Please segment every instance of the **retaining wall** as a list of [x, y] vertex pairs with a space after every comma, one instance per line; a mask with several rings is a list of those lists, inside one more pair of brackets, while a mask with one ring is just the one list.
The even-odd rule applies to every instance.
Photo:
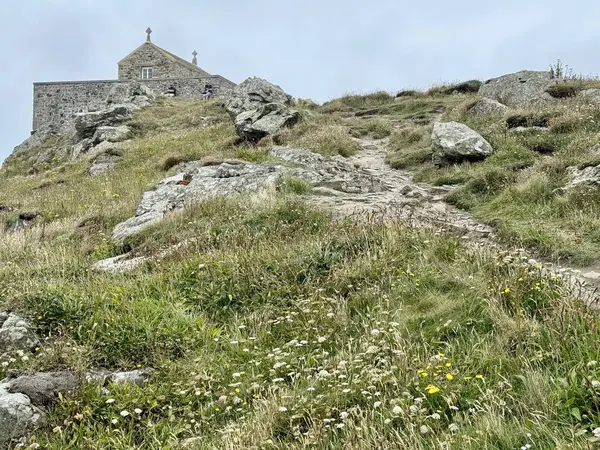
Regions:
[[[106, 80], [97, 80], [99, 81], [56, 82], [34, 83], [33, 98], [33, 130], [48, 129], [60, 133], [73, 132], [75, 115], [82, 112], [87, 112], [102, 109], [106, 104], [106, 99], [112, 88], [118, 84], [128, 84], [132, 81]], [[184, 78], [144, 80], [142, 83], [150, 88], [157, 94], [163, 93], [171, 86], [175, 88], [179, 97], [198, 99], [202, 97], [203, 88], [207, 82], [213, 85], [213, 95], [218, 98], [223, 98], [228, 96], [235, 84], [220, 76], [211, 76], [202, 78]]]

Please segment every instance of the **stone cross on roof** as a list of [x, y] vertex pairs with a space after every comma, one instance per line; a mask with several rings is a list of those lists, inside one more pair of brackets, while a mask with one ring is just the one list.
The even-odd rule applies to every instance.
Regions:
[[191, 54], [193, 54], [193, 58], [192, 63], [196, 65], [197, 65], [197, 55], [198, 55], [197, 51], [193, 50], [195, 51]]
[[146, 31], [147, 35], [147, 40], [145, 41], [150, 42], [151, 42], [151, 35], [152, 31], [150, 27], [148, 27]]

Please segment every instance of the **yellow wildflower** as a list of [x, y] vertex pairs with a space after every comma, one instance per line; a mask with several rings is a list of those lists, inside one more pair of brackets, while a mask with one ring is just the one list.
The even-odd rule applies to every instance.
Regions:
[[446, 373], [446, 378], [449, 380], [453, 380], [453, 378], [454, 378], [452, 374], [448, 373], [447, 375]]
[[435, 386], [430, 384], [426, 388], [427, 393], [430, 394], [434, 394], [440, 391], [440, 389], [439, 388]]

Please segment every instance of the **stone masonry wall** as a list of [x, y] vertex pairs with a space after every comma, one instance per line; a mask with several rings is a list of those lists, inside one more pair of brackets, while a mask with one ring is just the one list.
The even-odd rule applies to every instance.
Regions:
[[[49, 129], [58, 133], [69, 133], [74, 131], [74, 122], [75, 114], [101, 109], [106, 106], [106, 99], [112, 87], [120, 83], [127, 83], [127, 81], [112, 80], [100, 81], [66, 82], [34, 83], [33, 114], [33, 130]], [[201, 78], [159, 79], [144, 80], [143, 83], [158, 94], [162, 93], [172, 86], [176, 89], [178, 97], [197, 99], [202, 97], [203, 88], [206, 83], [212, 84], [214, 97], [223, 98], [228, 96], [235, 84], [218, 75]]]
[[211, 76], [208, 73], [198, 68], [192, 67], [190, 62], [189, 65], [177, 60], [175, 61], [168, 57], [158, 48], [150, 43], [146, 43], [125, 58], [119, 63], [118, 72], [118, 76], [119, 80], [142, 80], [142, 67], [152, 67], [153, 70], [152, 79], [177, 78], [190, 78], [202, 76]]

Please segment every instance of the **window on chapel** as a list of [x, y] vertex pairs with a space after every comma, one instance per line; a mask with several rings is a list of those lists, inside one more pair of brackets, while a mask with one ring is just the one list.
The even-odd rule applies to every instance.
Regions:
[[153, 70], [152, 67], [143, 67], [142, 70], [142, 79], [151, 79]]

